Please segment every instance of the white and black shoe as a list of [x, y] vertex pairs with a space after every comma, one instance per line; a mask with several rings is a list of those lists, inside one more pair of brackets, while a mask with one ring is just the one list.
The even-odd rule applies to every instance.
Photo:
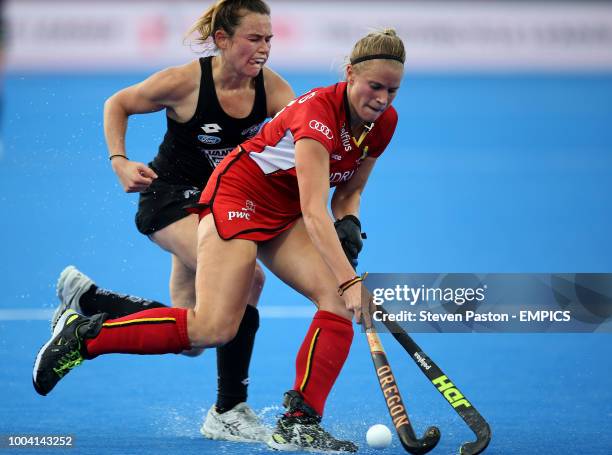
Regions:
[[271, 432], [261, 421], [247, 403], [238, 403], [234, 408], [221, 414], [217, 412], [215, 404], [210, 408], [202, 425], [200, 431], [203, 436], [209, 439], [242, 442], [267, 442]]
[[35, 390], [41, 395], [45, 396], [55, 387], [60, 380], [74, 368], [79, 365], [87, 358], [87, 354], [84, 339], [93, 338], [98, 335], [105, 319], [106, 315], [100, 314], [87, 318], [68, 308], [59, 319], [49, 341], [39, 350], [34, 365], [32, 379]]
[[71, 309], [78, 313], [83, 314], [79, 301], [82, 295], [86, 292], [95, 284], [93, 280], [81, 272], [75, 267], [71, 265], [65, 268], [60, 275], [56, 287], [56, 292], [60, 302], [52, 317], [51, 324], [52, 333], [58, 321], [62, 315], [66, 310]]
[[304, 402], [302, 396], [296, 391], [292, 390], [285, 393], [283, 405], [287, 408], [287, 412], [280, 417], [270, 438], [267, 442], [268, 446], [276, 450], [289, 451], [295, 451], [299, 450], [313, 452], [341, 453], [348, 452], [355, 452], [359, 449], [353, 442], [336, 438], [322, 428], [320, 424], [321, 418], [314, 410]]

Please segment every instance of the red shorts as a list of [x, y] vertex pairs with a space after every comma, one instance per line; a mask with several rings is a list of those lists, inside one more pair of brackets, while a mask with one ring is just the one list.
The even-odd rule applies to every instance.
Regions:
[[226, 240], [237, 238], [258, 241], [270, 240], [289, 228], [301, 217], [299, 194], [295, 177], [266, 175], [249, 156], [247, 152], [238, 148], [229, 154], [214, 171], [201, 195], [196, 213], [202, 218], [209, 213], [212, 213], [219, 236]]

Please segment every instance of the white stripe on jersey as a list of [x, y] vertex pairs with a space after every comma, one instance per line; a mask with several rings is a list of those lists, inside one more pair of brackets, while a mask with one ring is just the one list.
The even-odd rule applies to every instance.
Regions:
[[295, 167], [295, 145], [293, 136], [290, 130], [286, 130], [285, 134], [275, 146], [266, 145], [262, 152], [250, 152], [249, 155], [262, 170], [266, 174], [270, 174], [280, 170], [287, 170]]

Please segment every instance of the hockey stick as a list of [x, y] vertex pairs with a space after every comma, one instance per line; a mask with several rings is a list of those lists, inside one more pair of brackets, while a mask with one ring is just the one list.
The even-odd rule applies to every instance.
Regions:
[[[476, 409], [432, 360], [422, 350], [402, 328], [399, 324], [384, 317], [383, 323], [422, 371], [474, 433], [477, 437], [477, 441], [464, 443], [460, 449], [460, 455], [475, 455], [484, 451], [490, 442], [491, 436], [491, 430], [487, 422]], [[389, 313], [380, 305], [378, 308], [384, 315]]]
[[425, 454], [434, 448], [440, 440], [440, 432], [438, 428], [434, 426], [427, 429], [424, 435], [421, 439], [417, 439], [411, 424], [405, 407], [402, 400], [400, 393], [380, 339], [374, 328], [366, 329], [366, 334], [371, 355], [379, 382], [381, 390], [385, 399], [388, 410], [400, 441], [405, 450], [413, 454]]

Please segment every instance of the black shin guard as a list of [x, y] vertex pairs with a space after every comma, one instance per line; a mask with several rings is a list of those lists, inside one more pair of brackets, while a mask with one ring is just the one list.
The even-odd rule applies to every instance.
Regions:
[[100, 288], [93, 284], [90, 289], [81, 296], [79, 303], [83, 311], [86, 316], [102, 313], [107, 313], [110, 318], [118, 318], [144, 310], [154, 308], [167, 307], [161, 303], [132, 296], [117, 293]]
[[248, 373], [256, 333], [259, 327], [259, 313], [255, 307], [247, 305], [244, 315], [235, 338], [227, 344], [217, 348], [217, 358], [218, 386], [216, 408], [219, 413], [226, 412], [247, 399]]

